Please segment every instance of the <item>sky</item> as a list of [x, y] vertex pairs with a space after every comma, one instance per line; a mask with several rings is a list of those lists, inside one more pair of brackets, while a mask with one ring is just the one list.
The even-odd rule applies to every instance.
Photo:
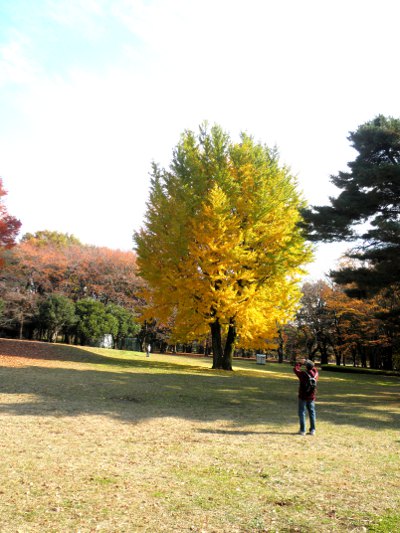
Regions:
[[[398, 67], [398, 26], [400, 3], [396, 0], [89, 0], [0, 0], [0, 174], [8, 194], [5, 200], [8, 211], [22, 221], [22, 234], [46, 229], [74, 235], [84, 243], [124, 250], [133, 249], [132, 234], [142, 226], [148, 195], [152, 160], [168, 168], [174, 147], [185, 129], [197, 130], [202, 121], [221, 125], [235, 141], [243, 130], [270, 147], [277, 145], [282, 163], [290, 167], [308, 204], [323, 205], [340, 192], [328, 180], [357, 156], [347, 140], [349, 132], [380, 114], [400, 118], [400, 71]], [[325, 276], [348, 245], [319, 245], [314, 263], [308, 268], [311, 280]]]

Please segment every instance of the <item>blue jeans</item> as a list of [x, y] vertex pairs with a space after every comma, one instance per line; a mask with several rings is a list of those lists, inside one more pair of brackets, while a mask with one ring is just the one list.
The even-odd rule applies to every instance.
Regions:
[[306, 408], [309, 414], [310, 424], [310, 431], [317, 429], [315, 425], [316, 421], [316, 414], [315, 403], [313, 400], [309, 401], [298, 399], [298, 412], [300, 424], [300, 431], [305, 433], [306, 429]]

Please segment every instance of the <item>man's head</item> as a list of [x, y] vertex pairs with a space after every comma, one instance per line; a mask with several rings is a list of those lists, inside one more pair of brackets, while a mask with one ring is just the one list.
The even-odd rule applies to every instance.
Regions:
[[308, 370], [312, 369], [315, 365], [314, 365], [313, 361], [309, 360], [306, 360], [305, 365], [307, 369]]

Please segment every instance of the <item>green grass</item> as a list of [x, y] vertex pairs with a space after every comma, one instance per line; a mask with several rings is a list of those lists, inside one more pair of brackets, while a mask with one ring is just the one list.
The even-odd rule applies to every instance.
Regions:
[[55, 355], [24, 360], [17, 366], [0, 366], [0, 412], [2, 460], [0, 464], [0, 532], [185, 532], [339, 532], [358, 531], [397, 532], [400, 528], [399, 508], [400, 464], [400, 379], [389, 376], [321, 373], [317, 406], [317, 437], [297, 436], [297, 381], [289, 366], [274, 364], [258, 365], [253, 361], [235, 361], [235, 372], [212, 371], [210, 359], [153, 355], [149, 359], [139, 353], [60, 346], [52, 346]]
[[373, 525], [370, 530], [376, 533], [390, 533], [399, 531], [400, 517], [400, 513], [398, 512], [396, 513], [394, 512], [390, 514], [379, 518], [378, 522]]

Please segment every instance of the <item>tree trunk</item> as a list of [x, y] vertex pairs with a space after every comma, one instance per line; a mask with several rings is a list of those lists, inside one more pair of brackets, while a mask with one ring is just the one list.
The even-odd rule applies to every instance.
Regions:
[[328, 351], [327, 346], [324, 342], [320, 347], [321, 364], [326, 365], [328, 364]]
[[237, 334], [234, 319], [230, 320], [227, 337], [224, 350], [222, 348], [221, 325], [218, 319], [210, 324], [213, 356], [213, 363], [212, 368], [215, 369], [232, 370], [232, 362]]
[[50, 330], [48, 334], [48, 342], [52, 343], [56, 343], [59, 331], [60, 330], [56, 329], [54, 330]]
[[314, 342], [314, 339], [307, 339], [306, 342], [306, 346], [308, 354], [308, 359], [310, 359], [312, 358]]
[[212, 345], [213, 358], [213, 362], [212, 369], [223, 369], [223, 358], [221, 334], [221, 326], [218, 319], [210, 324]]
[[277, 352], [278, 356], [278, 363], [283, 363], [284, 351], [284, 341], [281, 329], [278, 329], [278, 348]]
[[230, 321], [228, 331], [223, 357], [223, 370], [232, 370], [232, 362], [235, 346], [236, 338], [237, 336], [235, 322], [231, 317]]
[[19, 334], [19, 339], [22, 340], [23, 338], [23, 331], [24, 319], [21, 315], [20, 321]]
[[385, 349], [383, 349], [383, 368], [386, 370], [393, 370], [393, 355], [392, 346], [390, 346]]
[[335, 348], [333, 348], [336, 361], [336, 365], [339, 366], [341, 365], [341, 354], [340, 349], [338, 349], [334, 347]]

